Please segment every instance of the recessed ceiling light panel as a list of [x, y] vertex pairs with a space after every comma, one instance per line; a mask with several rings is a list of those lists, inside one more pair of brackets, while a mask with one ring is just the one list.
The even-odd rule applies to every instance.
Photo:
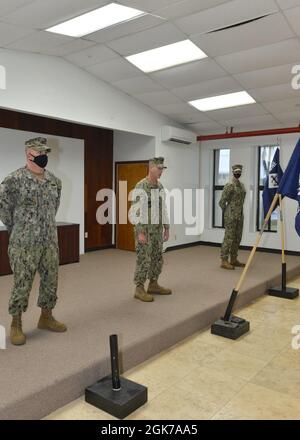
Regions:
[[189, 104], [190, 104], [199, 110], [204, 112], [209, 111], [226, 108], [251, 104], [256, 102], [246, 91], [239, 92], [217, 96], [190, 101]]
[[154, 49], [149, 50], [133, 55], [126, 57], [127, 60], [144, 72], [148, 73], [160, 70], [182, 64], [201, 59], [208, 56], [197, 46], [189, 40], [184, 40], [179, 42], [167, 45]]
[[143, 11], [128, 7], [115, 3], [111, 3], [107, 5], [84, 14], [60, 24], [46, 29], [47, 31], [74, 37], [80, 37], [111, 26], [137, 17], [146, 14]]

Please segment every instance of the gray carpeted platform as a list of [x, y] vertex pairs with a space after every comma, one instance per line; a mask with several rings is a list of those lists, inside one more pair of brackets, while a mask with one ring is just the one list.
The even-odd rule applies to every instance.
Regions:
[[[173, 296], [157, 297], [154, 303], [143, 303], [133, 298], [132, 280], [136, 254], [112, 249], [86, 254], [79, 264], [60, 267], [59, 301], [54, 314], [56, 318], [67, 323], [69, 331], [63, 334], [49, 333], [35, 328], [40, 313], [36, 305], [38, 279], [35, 280], [28, 311], [23, 317], [24, 330], [27, 335], [27, 345], [15, 348], [7, 340], [7, 350], [0, 350], [0, 419], [38, 419], [83, 394], [85, 388], [109, 372], [109, 334], [118, 333], [124, 371], [138, 364], [213, 322], [223, 314], [231, 292], [239, 276], [241, 268], [232, 272], [219, 269], [219, 248], [199, 246], [166, 253], [164, 270], [160, 283], [173, 287]], [[267, 287], [279, 283], [281, 264], [280, 255], [265, 253], [257, 253], [239, 298], [239, 306], [244, 305], [265, 292]], [[12, 283], [12, 276], [0, 277], [0, 324], [5, 326], [8, 335], [10, 324], [10, 318], [7, 313], [7, 304]], [[289, 278], [300, 274], [300, 258], [288, 256], [287, 261]], [[245, 259], [248, 253], [240, 252], [241, 259]]]

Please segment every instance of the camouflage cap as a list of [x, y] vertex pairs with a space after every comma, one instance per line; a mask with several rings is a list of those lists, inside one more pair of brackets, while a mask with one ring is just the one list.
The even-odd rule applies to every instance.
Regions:
[[25, 148], [26, 150], [30, 148], [38, 152], [43, 152], [47, 153], [51, 152], [51, 148], [47, 146], [47, 139], [42, 137], [38, 137], [29, 140], [25, 142]]
[[236, 172], [242, 172], [243, 166], [239, 164], [235, 164], [237, 165], [233, 165], [232, 168], [233, 173]]
[[164, 158], [162, 157], [156, 157], [154, 158], [153, 158], [149, 160], [149, 164], [153, 164], [159, 167], [160, 168], [165, 169], [168, 167], [164, 166]]

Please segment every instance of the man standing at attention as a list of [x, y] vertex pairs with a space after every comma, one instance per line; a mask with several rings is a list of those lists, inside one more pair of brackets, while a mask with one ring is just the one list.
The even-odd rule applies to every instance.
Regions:
[[41, 309], [41, 314], [38, 324], [38, 328], [57, 332], [63, 332], [67, 330], [66, 326], [55, 319], [52, 315], [52, 310], [55, 306], [57, 297], [59, 255], [56, 223], [55, 218], [60, 203], [61, 189], [61, 181], [51, 173], [45, 169], [48, 161], [48, 154], [51, 150], [47, 145], [47, 138], [38, 137], [27, 141], [25, 146], [27, 165], [15, 171], [5, 178], [0, 187], [0, 218], [8, 230], [9, 238], [8, 252], [11, 266], [14, 276], [14, 284], [9, 303], [9, 312], [12, 316], [10, 339], [13, 345], [24, 345], [27, 339], [22, 330], [22, 313], [27, 310], [29, 296], [36, 272], [39, 272], [41, 279], [39, 292], [38, 305]]
[[224, 215], [225, 235], [221, 250], [221, 268], [232, 270], [236, 267], [244, 267], [245, 265], [237, 260], [239, 246], [241, 241], [243, 229], [243, 206], [246, 193], [244, 185], [239, 180], [242, 173], [242, 165], [232, 165], [233, 177], [232, 181], [225, 185], [219, 205], [222, 210]]
[[[165, 169], [163, 157], [154, 158], [149, 161], [149, 172], [147, 177], [138, 182], [134, 190], [136, 194], [140, 194], [133, 202], [132, 208], [140, 214], [140, 221], [135, 222], [135, 239], [137, 258], [134, 280], [136, 288], [134, 297], [142, 301], [149, 302], [154, 301], [153, 294], [168, 295], [173, 292], [169, 289], [161, 287], [158, 283], [158, 278], [162, 270], [163, 262], [163, 242], [169, 240], [169, 223], [165, 200], [165, 195], [163, 186], [158, 180], [161, 176], [164, 169]], [[144, 286], [147, 279], [149, 279], [149, 285], [146, 293]]]

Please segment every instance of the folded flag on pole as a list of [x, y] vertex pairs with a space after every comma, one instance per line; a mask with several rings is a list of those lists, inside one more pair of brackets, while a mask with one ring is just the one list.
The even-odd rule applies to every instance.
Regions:
[[[283, 172], [280, 165], [280, 152], [279, 148], [277, 148], [274, 155], [269, 172], [266, 179], [262, 196], [263, 199], [264, 217], [266, 217], [272, 202], [277, 191], [283, 175]], [[274, 209], [277, 207], [276, 205]]]
[[280, 182], [277, 192], [282, 195], [298, 201], [298, 212], [295, 219], [295, 227], [298, 234], [300, 237], [300, 184], [299, 180], [300, 170], [300, 137], [295, 148], [285, 171]]

